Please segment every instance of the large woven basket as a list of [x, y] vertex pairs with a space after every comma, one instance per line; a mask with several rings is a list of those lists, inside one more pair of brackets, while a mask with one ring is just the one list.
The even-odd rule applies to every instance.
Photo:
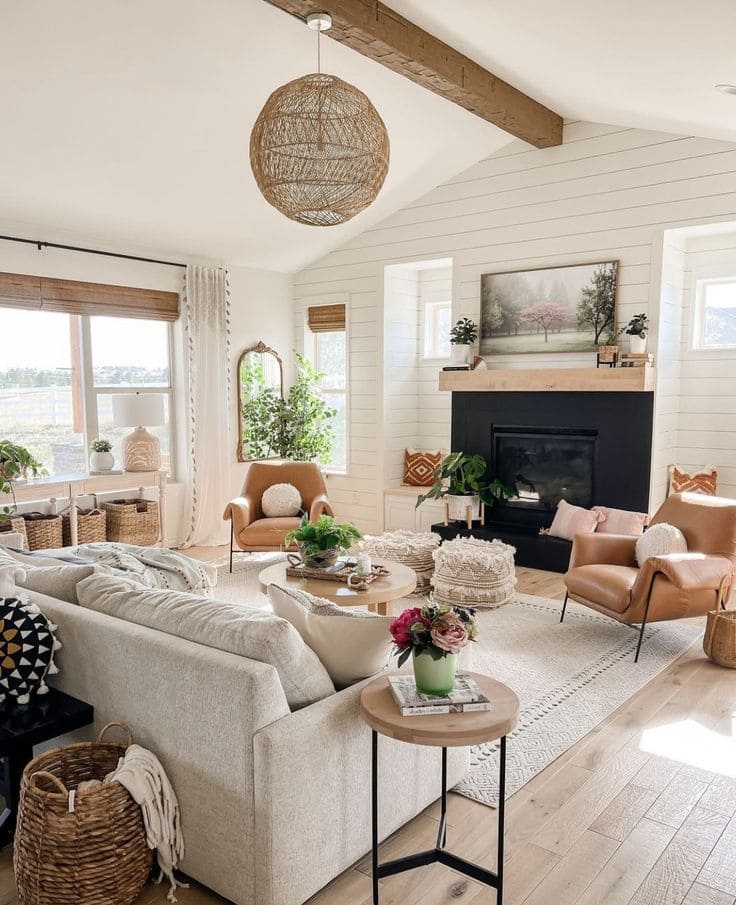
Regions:
[[101, 508], [107, 513], [107, 537], [108, 541], [127, 543], [142, 546], [155, 544], [159, 536], [159, 502], [142, 499], [133, 500], [117, 500], [101, 504]]
[[63, 542], [62, 527], [62, 518], [58, 515], [51, 515], [38, 512], [24, 514], [25, 526], [29, 551], [62, 547]]
[[[100, 542], [107, 541], [107, 516], [105, 511], [97, 508], [91, 509], [77, 509], [77, 544]], [[63, 523], [63, 546], [72, 546], [71, 531], [71, 517], [69, 513], [64, 513], [62, 517]]]
[[85, 780], [101, 780], [116, 767], [128, 746], [104, 742], [103, 738], [109, 727], [119, 726], [127, 732], [129, 744], [133, 741], [128, 727], [119, 723], [111, 723], [102, 730], [95, 743], [81, 743], [49, 751], [32, 760], [24, 770], [14, 848], [14, 866], [19, 899], [22, 905], [129, 905], [135, 901], [149, 877], [153, 853], [148, 847], [140, 808], [122, 785], [112, 782], [81, 792], [75, 790]]
[[[22, 516], [11, 517], [6, 523], [10, 526], [10, 533], [18, 533], [22, 535], [25, 546], [27, 546], [28, 538], [26, 528], [26, 522]], [[2, 538], [2, 533], [0, 533], [0, 538]]]
[[704, 652], [714, 662], [725, 667], [736, 668], [736, 611], [731, 610], [725, 611], [716, 610], [708, 613], [703, 645]]

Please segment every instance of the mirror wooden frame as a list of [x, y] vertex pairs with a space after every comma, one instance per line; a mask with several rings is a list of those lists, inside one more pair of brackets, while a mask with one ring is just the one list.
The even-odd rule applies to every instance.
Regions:
[[284, 373], [283, 360], [274, 349], [266, 345], [260, 340], [254, 345], [247, 348], [239, 356], [236, 368], [237, 388], [238, 423], [237, 462], [248, 462], [253, 460], [245, 455], [243, 433], [244, 429], [242, 387], [241, 378], [241, 369], [243, 362], [247, 356], [253, 353], [260, 354], [269, 354], [273, 356], [278, 364], [280, 381], [279, 395], [284, 399]]

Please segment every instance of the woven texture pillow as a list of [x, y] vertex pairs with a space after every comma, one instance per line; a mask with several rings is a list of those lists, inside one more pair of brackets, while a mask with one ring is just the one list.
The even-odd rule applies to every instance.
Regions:
[[569, 504], [564, 499], [559, 502], [554, 519], [547, 533], [551, 536], [571, 540], [579, 533], [593, 533], [603, 519], [602, 513]]
[[597, 512], [603, 516], [603, 520], [597, 526], [597, 532], [635, 536], [640, 536], [649, 524], [650, 518], [647, 513], [643, 513], [618, 509], [602, 506], [594, 506], [590, 511]]
[[682, 532], [676, 527], [666, 523], [659, 523], [652, 526], [637, 540], [635, 550], [636, 559], [639, 567], [643, 566], [647, 559], [654, 557], [687, 552], [687, 542]]
[[302, 506], [301, 494], [296, 487], [288, 483], [279, 483], [269, 486], [262, 495], [261, 508], [266, 518], [294, 517], [300, 513]]
[[670, 478], [669, 493], [692, 492], [708, 495], [716, 495], [718, 471], [714, 465], [706, 465], [699, 472], [689, 473], [673, 464], [670, 468]]
[[427, 450], [405, 449], [404, 485], [424, 487], [434, 484], [434, 471], [441, 463], [444, 456], [442, 450]]
[[268, 591], [274, 613], [291, 623], [299, 632], [307, 646], [316, 653], [337, 688], [344, 688], [381, 671], [387, 666], [393, 641], [388, 629], [394, 616], [380, 616], [353, 608], [344, 608], [300, 590], [270, 584]]

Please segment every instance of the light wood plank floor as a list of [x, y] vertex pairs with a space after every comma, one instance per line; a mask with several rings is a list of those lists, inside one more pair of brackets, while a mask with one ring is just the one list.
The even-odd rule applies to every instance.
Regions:
[[[736, 672], [720, 668], [705, 659], [699, 641], [672, 665], [511, 798], [507, 810], [506, 904], [516, 905], [736, 905]], [[382, 880], [382, 905], [440, 905], [460, 900], [468, 905], [493, 905], [495, 892], [442, 867], [436, 866]], [[495, 854], [495, 812], [462, 796], [450, 795], [448, 841], [451, 850], [493, 868]], [[310, 905], [371, 905], [370, 865], [366, 857], [314, 897]], [[384, 843], [382, 858], [396, 857], [429, 846], [436, 835], [438, 812], [434, 805]], [[561, 599], [564, 592], [560, 575], [519, 568], [519, 591]], [[18, 905], [9, 849], [0, 854], [0, 905]], [[181, 905], [212, 905], [225, 901], [195, 885], [179, 894]], [[140, 898], [139, 905], [165, 905], [165, 888], [150, 886]], [[196, 550], [202, 558], [221, 559], [221, 550]]]

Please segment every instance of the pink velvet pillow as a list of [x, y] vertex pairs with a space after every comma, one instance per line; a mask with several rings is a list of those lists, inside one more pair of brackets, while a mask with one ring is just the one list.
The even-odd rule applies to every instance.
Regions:
[[644, 529], [649, 525], [650, 516], [645, 513], [622, 510], [603, 506], [594, 506], [591, 511], [600, 513], [603, 517], [597, 528], [598, 533], [608, 533], [635, 536], [643, 535]]
[[557, 510], [551, 526], [545, 533], [551, 536], [572, 540], [577, 533], [594, 533], [602, 517], [601, 513], [570, 504], [563, 499], [558, 504]]

